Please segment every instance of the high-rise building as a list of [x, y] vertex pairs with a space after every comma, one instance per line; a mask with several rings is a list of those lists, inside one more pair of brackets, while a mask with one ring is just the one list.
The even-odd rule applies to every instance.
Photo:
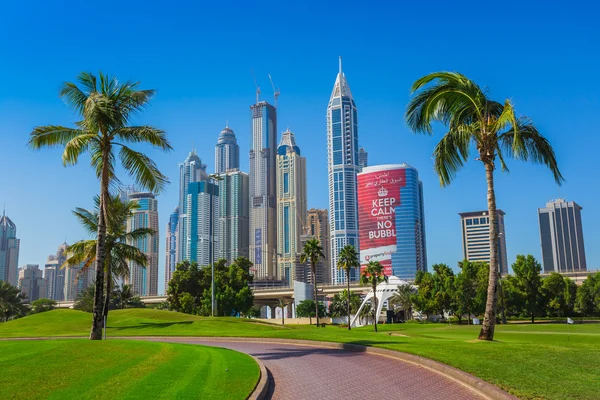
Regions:
[[[339, 251], [347, 244], [352, 244], [359, 250], [357, 192], [357, 175], [359, 171], [358, 158], [358, 128], [357, 109], [344, 73], [343, 74], [340, 56], [339, 69], [327, 109], [328, 174], [329, 188], [331, 275], [334, 284], [344, 283], [346, 279], [345, 275], [336, 268]], [[352, 269], [350, 276], [350, 281], [355, 281], [359, 278], [358, 270]]]
[[19, 268], [18, 286], [21, 292], [25, 295], [28, 302], [31, 302], [46, 297], [46, 291], [45, 282], [43, 276], [43, 272], [39, 269], [39, 265], [35, 264], [28, 264]]
[[368, 166], [368, 153], [364, 150], [365, 149], [361, 147], [359, 148], [358, 159], [358, 163], [360, 171], [361, 171], [366, 167]]
[[250, 260], [253, 264], [253, 272], [256, 280], [277, 278], [276, 261], [276, 177], [277, 117], [275, 107], [263, 101], [251, 106], [252, 130], [249, 155], [250, 169], [249, 179], [250, 183], [249, 193], [250, 201], [250, 235], [249, 242]]
[[64, 301], [75, 301], [78, 295], [84, 290], [93, 284], [95, 276], [95, 268], [90, 268], [83, 270], [83, 262], [82, 264], [64, 268]]
[[[459, 213], [461, 219], [463, 254], [464, 259], [471, 261], [481, 261], [490, 263], [490, 223], [488, 211], [471, 212]], [[502, 275], [508, 274], [508, 267], [504, 218], [505, 213], [501, 210], [497, 208], [498, 234], [498, 266]]]
[[294, 282], [296, 268], [299, 264], [299, 258], [302, 250], [300, 237], [307, 218], [307, 195], [306, 172], [306, 159], [301, 156], [300, 149], [296, 143], [294, 134], [288, 129], [283, 133], [277, 151], [277, 244], [278, 272], [280, 279], [285, 280], [290, 284]]
[[217, 260], [218, 250], [219, 194], [219, 189], [217, 185], [207, 180], [189, 183], [188, 187], [186, 205], [186, 229], [187, 237], [183, 238], [185, 244], [184, 249], [184, 260], [195, 261], [201, 266], [208, 266]]
[[215, 147], [215, 173], [220, 174], [233, 169], [239, 169], [239, 147], [234, 132], [227, 125], [221, 132], [219, 136], [217, 145]]
[[137, 208], [133, 210], [132, 214], [127, 221], [127, 231], [132, 232], [138, 229], [144, 228], [153, 230], [154, 234], [127, 243], [142, 251], [147, 256], [147, 265], [143, 266], [131, 260], [128, 261], [129, 269], [129, 276], [125, 278], [125, 283], [131, 285], [134, 293], [140, 296], [156, 296], [158, 293], [158, 255], [159, 249], [158, 204], [154, 194], [150, 192], [137, 192], [133, 191], [127, 194], [127, 200], [137, 204]]
[[556, 272], [560, 273], [580, 271], [586, 271], [587, 267], [585, 254], [581, 214], [582, 207], [574, 202], [568, 202], [562, 198], [547, 203], [545, 208], [538, 209], [540, 231], [544, 272]]
[[[327, 209], [313, 209], [309, 209], [303, 235], [308, 239], [317, 238], [323, 248], [325, 259], [321, 259], [316, 266], [317, 279], [317, 283], [322, 284], [331, 284], [331, 278], [330, 253], [329, 248], [330, 244], [329, 239], [329, 225]], [[312, 283], [313, 279], [309, 267], [308, 270], [305, 274], [306, 279], [296, 279], [308, 283]]]
[[44, 269], [44, 275], [46, 282], [46, 298], [58, 301], [65, 301], [65, 276], [66, 268], [62, 268], [62, 266], [66, 260], [66, 251], [68, 244], [66, 243], [62, 243], [58, 248], [56, 254], [49, 255]]
[[370, 261], [379, 261], [384, 267], [385, 274], [395, 276], [403, 280], [413, 281], [418, 271], [427, 271], [426, 245], [423, 198], [423, 189], [416, 169], [406, 164], [393, 164], [367, 167], [358, 176], [358, 197], [360, 236], [360, 262], [362, 268]]
[[165, 292], [168, 288], [168, 284], [176, 268], [178, 255], [179, 254], [178, 247], [179, 243], [178, 236], [179, 209], [177, 206], [170, 215], [166, 230], [166, 251], [165, 274]]
[[249, 258], [249, 175], [236, 169], [231, 169], [219, 174], [219, 224], [218, 255], [217, 259], [225, 259], [229, 263], [240, 257]]
[[6, 281], [12, 285], [17, 286], [18, 277], [17, 273], [20, 241], [16, 236], [16, 226], [6, 215], [4, 210], [0, 220], [0, 280]]

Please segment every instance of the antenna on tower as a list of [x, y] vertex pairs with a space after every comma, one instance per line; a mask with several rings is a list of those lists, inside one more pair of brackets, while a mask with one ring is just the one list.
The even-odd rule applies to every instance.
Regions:
[[256, 89], [256, 103], [260, 102], [259, 101], [260, 88], [257, 83], [255, 75], [253, 70], [251, 67], [251, 71], [253, 78]]
[[268, 74], [274, 93], [274, 105], [276, 109], [277, 107], [277, 101], [280, 94], [280, 90], [279, 89], [275, 89], [275, 86], [273, 82], [272, 78], [270, 74]]

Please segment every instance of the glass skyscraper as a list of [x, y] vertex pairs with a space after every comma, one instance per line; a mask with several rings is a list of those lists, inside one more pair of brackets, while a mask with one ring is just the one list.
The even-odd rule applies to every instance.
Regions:
[[225, 259], [229, 263], [240, 257], [249, 258], [249, 175], [236, 169], [230, 169], [226, 172], [219, 174], [219, 226], [218, 255], [217, 259]]
[[201, 266], [209, 266], [217, 259], [218, 241], [219, 195], [218, 185], [206, 180], [189, 183], [188, 188], [186, 204], [186, 233], [184, 251], [184, 260], [195, 261]]
[[250, 167], [249, 179], [250, 183], [249, 193], [250, 203], [250, 235], [249, 242], [250, 260], [253, 264], [252, 271], [256, 279], [277, 279], [276, 262], [276, 185], [277, 117], [275, 107], [263, 101], [251, 106], [251, 135], [249, 159]]
[[168, 284], [176, 268], [178, 257], [178, 248], [179, 242], [178, 237], [179, 207], [176, 207], [170, 215], [166, 230], [166, 250], [165, 273], [165, 292], [168, 288]]
[[232, 169], [239, 169], [239, 147], [234, 132], [227, 125], [221, 132], [219, 136], [217, 145], [215, 147], [215, 173], [220, 174]]
[[[340, 56], [339, 69], [327, 109], [328, 174], [329, 189], [331, 274], [333, 284], [340, 284], [346, 281], [345, 273], [340, 272], [337, 267], [338, 253], [346, 244], [353, 244], [359, 251], [357, 193], [357, 174], [360, 170], [358, 162], [358, 128], [357, 109], [344, 73], [343, 74]], [[356, 281], [359, 276], [357, 270], [352, 270], [350, 276], [350, 281]]]
[[66, 260], [66, 250], [69, 245], [65, 242], [58, 247], [56, 254], [49, 255], [45, 265], [44, 274], [46, 281], [46, 298], [58, 301], [65, 301], [65, 278], [66, 268], [60, 268]]
[[296, 277], [296, 270], [299, 264], [299, 256], [302, 251], [300, 239], [307, 217], [306, 160], [301, 154], [293, 133], [288, 129], [283, 133], [277, 151], [277, 233], [278, 273], [281, 280], [285, 280], [291, 285]]
[[6, 281], [12, 285], [17, 287], [18, 273], [18, 264], [20, 240], [16, 238], [16, 226], [6, 215], [4, 210], [0, 220], [0, 280]]

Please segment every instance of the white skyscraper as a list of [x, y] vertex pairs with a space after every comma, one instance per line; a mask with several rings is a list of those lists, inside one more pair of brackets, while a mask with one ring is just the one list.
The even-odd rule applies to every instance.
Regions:
[[18, 261], [20, 240], [16, 238], [16, 225], [6, 216], [4, 210], [0, 220], [0, 280], [6, 281], [12, 285], [17, 287], [18, 275]]
[[[327, 109], [328, 174], [329, 186], [330, 233], [331, 269], [332, 283], [337, 284], [346, 282], [345, 274], [340, 272], [337, 267], [338, 253], [346, 244], [353, 244], [359, 252], [358, 219], [357, 192], [357, 175], [360, 170], [358, 156], [358, 129], [357, 110], [343, 70], [340, 56], [339, 69]], [[358, 278], [358, 268], [350, 273], [350, 280], [355, 282]]]

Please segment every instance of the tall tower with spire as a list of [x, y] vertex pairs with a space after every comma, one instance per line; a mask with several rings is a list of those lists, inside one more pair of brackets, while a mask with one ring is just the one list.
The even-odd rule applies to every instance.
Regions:
[[215, 173], [218, 174], [224, 173], [228, 170], [233, 169], [239, 169], [239, 147], [233, 130], [231, 130], [228, 125], [220, 133], [217, 144], [215, 147]]
[[250, 260], [253, 264], [253, 272], [256, 279], [277, 279], [276, 262], [276, 185], [277, 117], [275, 107], [264, 101], [259, 101], [250, 107], [251, 113], [251, 134], [249, 160], [250, 166], [250, 172], [249, 176], [250, 184], [249, 189], [250, 229], [249, 246]]
[[0, 280], [6, 281], [12, 285], [17, 287], [18, 273], [18, 262], [20, 241], [16, 236], [16, 225], [6, 216], [4, 208], [2, 215], [0, 218]]
[[277, 235], [278, 271], [280, 279], [285, 280], [290, 284], [297, 278], [296, 270], [299, 265], [299, 256], [302, 251], [301, 244], [301, 237], [307, 217], [306, 159], [301, 156], [300, 149], [297, 145], [293, 133], [288, 129], [283, 133], [277, 151]]
[[[358, 227], [357, 175], [360, 170], [358, 156], [358, 128], [357, 109], [349, 86], [342, 68], [342, 60], [340, 56], [339, 63], [339, 71], [337, 75], [327, 109], [328, 174], [329, 188], [329, 204], [331, 267], [332, 284], [345, 283], [345, 274], [340, 272], [337, 267], [338, 253], [345, 245], [353, 244], [359, 252]], [[350, 280], [355, 282], [358, 278], [359, 270], [353, 270], [350, 275]]]

